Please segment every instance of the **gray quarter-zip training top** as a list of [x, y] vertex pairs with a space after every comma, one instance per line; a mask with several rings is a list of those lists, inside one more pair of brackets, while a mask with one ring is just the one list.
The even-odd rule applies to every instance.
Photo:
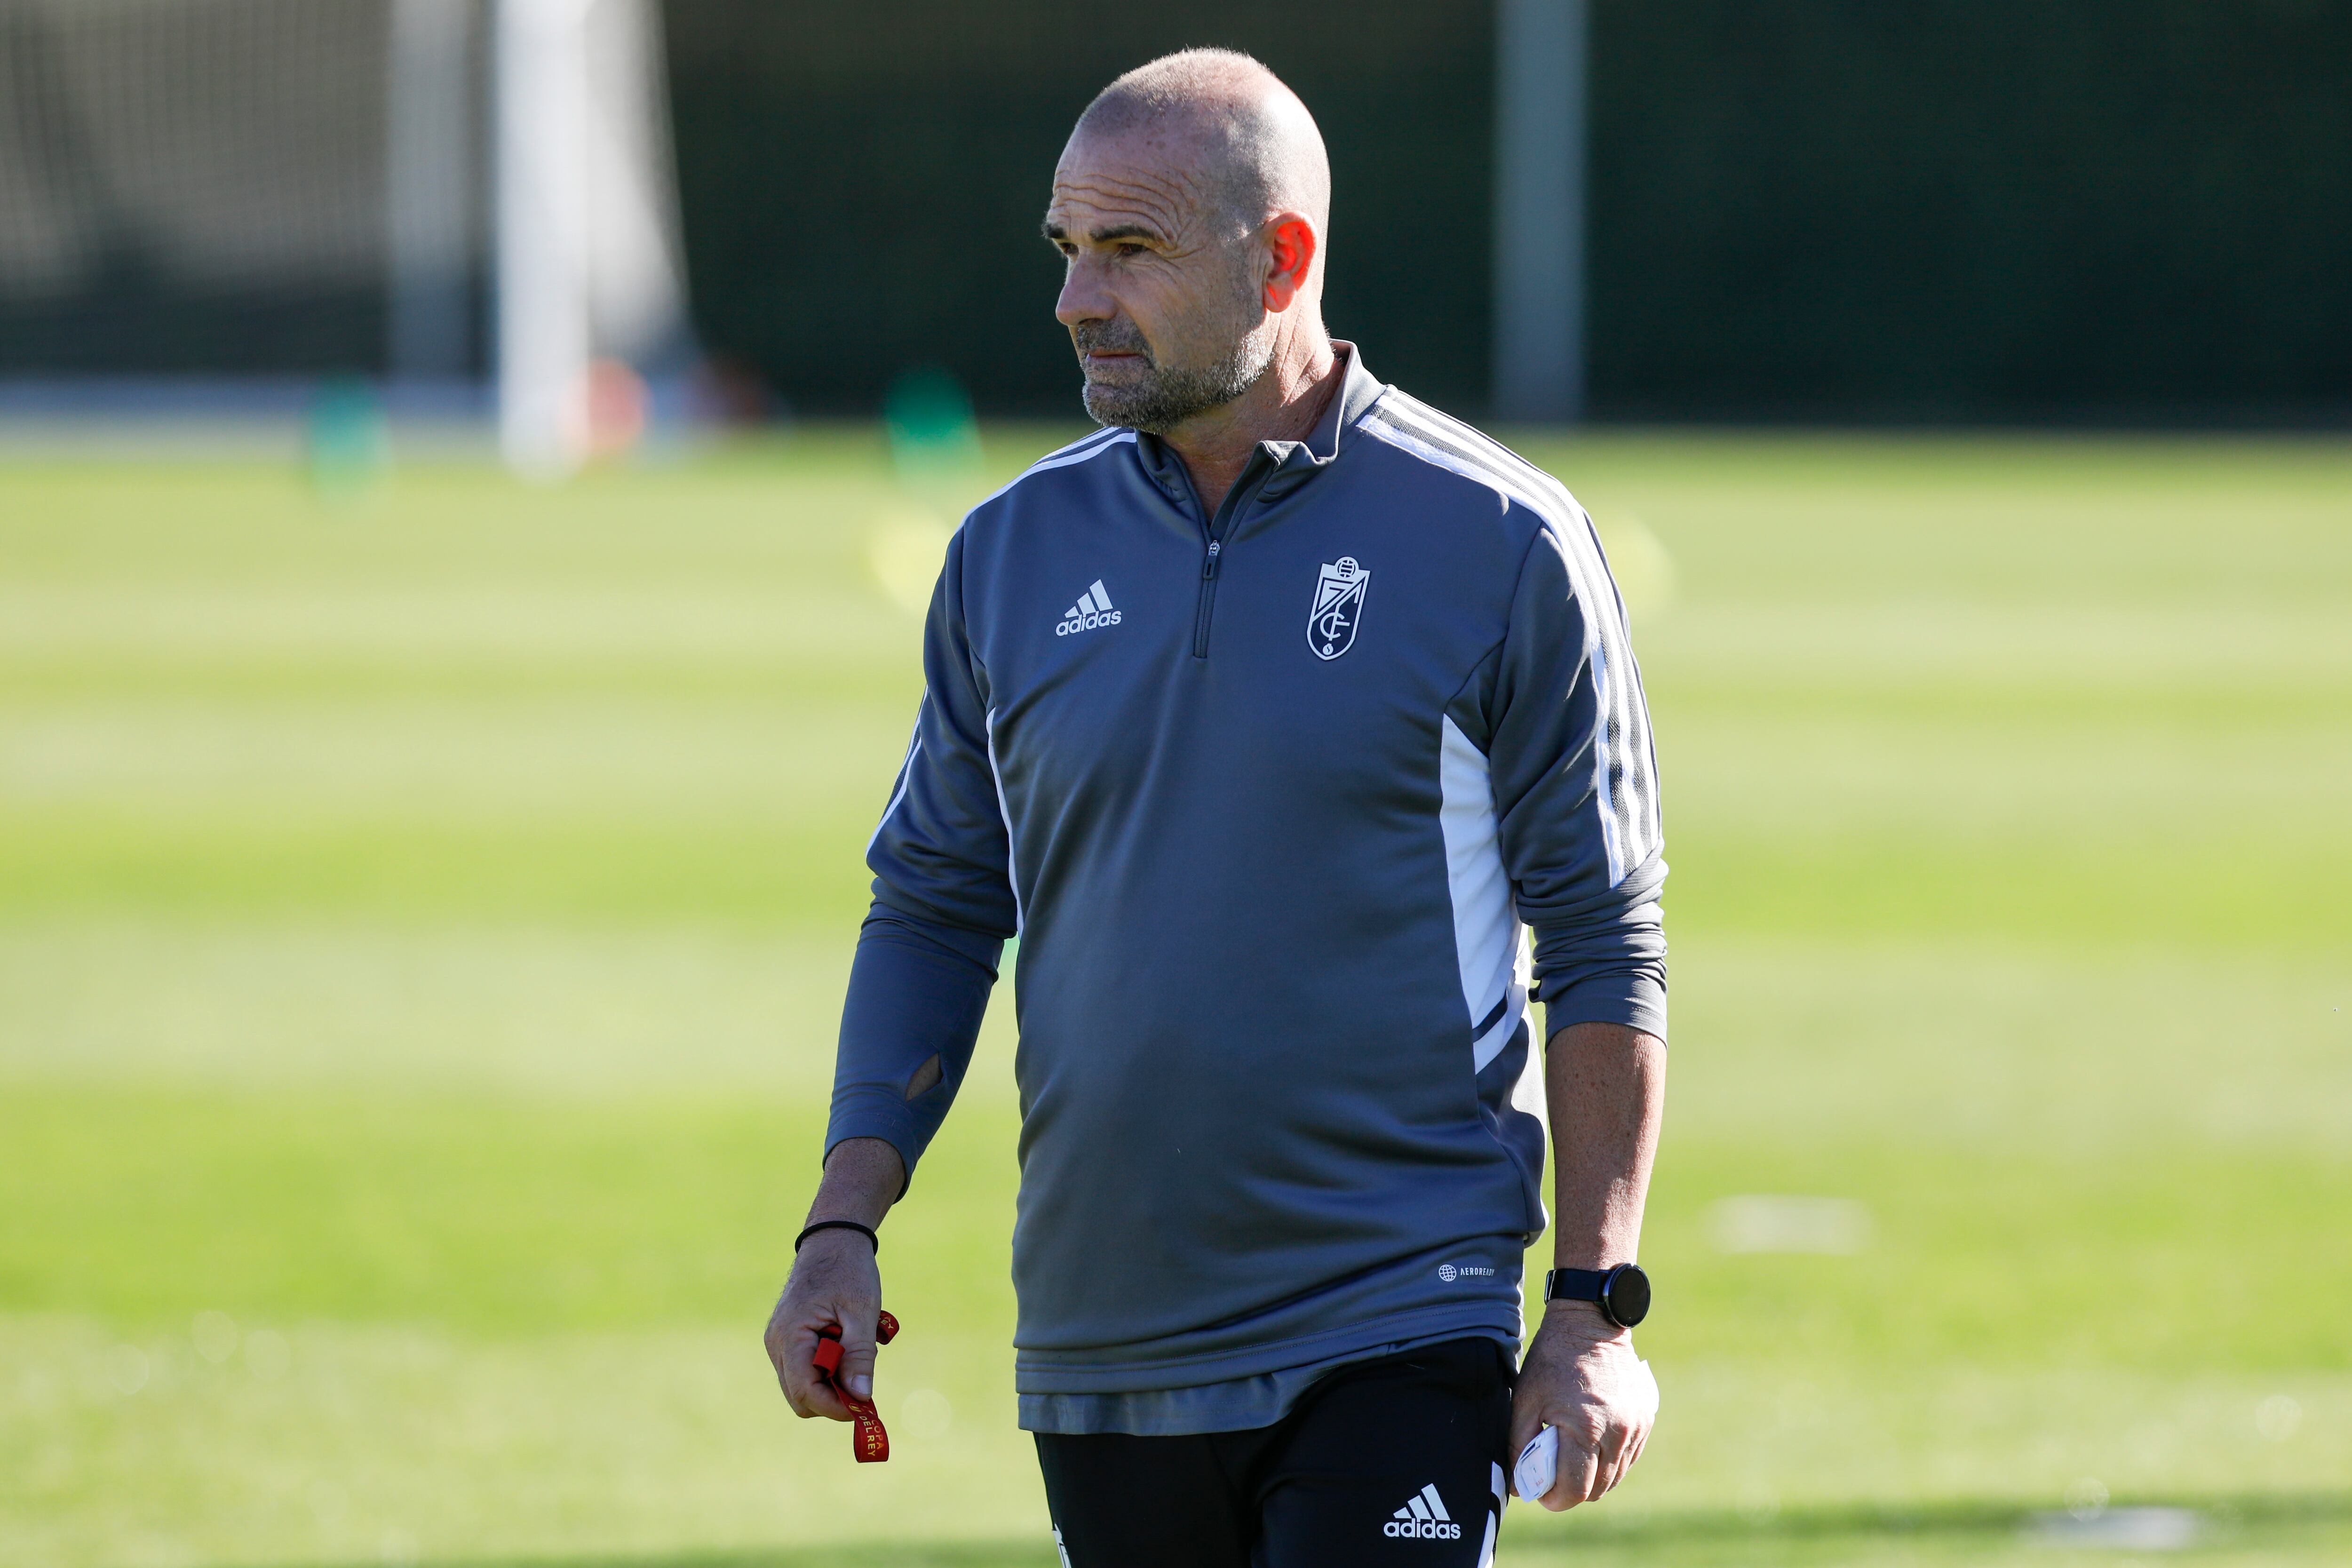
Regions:
[[[1542, 1077], [1532, 1030], [1527, 928], [1548, 1032], [1591, 1020], [1665, 1034], [1659, 795], [1647, 715], [1622, 609], [1589, 519], [1560, 484], [1488, 438], [1370, 377], [1348, 344], [1345, 380], [1309, 441], [1264, 443], [1215, 517], [1203, 515], [1181, 460], [1154, 437], [1108, 428], [1049, 456], [971, 512], [950, 543], [924, 636], [925, 693], [909, 752], [868, 850], [875, 900], [850, 982], [828, 1140], [887, 1138], [913, 1169], [962, 1079], [1003, 941], [1016, 934], [1022, 1178], [1013, 1249], [1022, 1425], [1039, 1430], [1207, 1431], [1264, 1425], [1326, 1367], [1439, 1339], [1482, 1334], [1517, 1347], [1521, 1250], [1545, 1226]], [[910, 1100], [907, 1088], [935, 1055], [940, 1081]]]

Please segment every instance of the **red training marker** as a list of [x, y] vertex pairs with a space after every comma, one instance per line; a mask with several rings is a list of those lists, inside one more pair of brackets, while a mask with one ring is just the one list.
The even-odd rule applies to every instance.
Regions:
[[[884, 1462], [890, 1457], [887, 1431], [872, 1401], [851, 1396], [836, 1379], [844, 1353], [838, 1324], [820, 1328], [812, 1363], [820, 1380], [834, 1391], [853, 1412], [853, 1458], [859, 1463]], [[896, 1337], [899, 1325], [893, 1315], [885, 1310], [878, 1315], [877, 1343], [887, 1345]]]

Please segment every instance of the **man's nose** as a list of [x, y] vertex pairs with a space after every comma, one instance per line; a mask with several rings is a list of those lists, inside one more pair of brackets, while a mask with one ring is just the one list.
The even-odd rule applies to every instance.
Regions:
[[1055, 308], [1055, 318], [1068, 329], [1086, 321], [1108, 320], [1117, 313], [1117, 305], [1102, 284], [1101, 269], [1080, 257], [1070, 261]]

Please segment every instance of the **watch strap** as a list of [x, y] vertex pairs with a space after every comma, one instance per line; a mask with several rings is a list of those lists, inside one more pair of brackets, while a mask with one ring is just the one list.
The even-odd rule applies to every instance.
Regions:
[[1606, 1286], [1614, 1270], [1604, 1269], [1555, 1268], [1545, 1275], [1544, 1299], [1547, 1302], [1556, 1300], [1599, 1302], [1602, 1300]]

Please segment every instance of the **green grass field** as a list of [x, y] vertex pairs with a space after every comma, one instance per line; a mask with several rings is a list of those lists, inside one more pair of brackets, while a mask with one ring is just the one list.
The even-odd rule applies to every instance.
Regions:
[[[860, 858], [918, 695], [915, 623], [877, 580], [908, 510], [871, 437], [819, 431], [532, 491], [466, 466], [410, 465], [373, 497], [328, 505], [289, 465], [8, 461], [0, 478], [0, 1562], [16, 1566], [466, 1563], [1051, 1568], [1040, 1493], [1010, 1395], [1011, 1042], [1001, 1005], [965, 1097], [888, 1233], [885, 1279], [907, 1332], [881, 1364], [898, 1458], [854, 1468], [844, 1429], [791, 1419], [757, 1344], [815, 1167], [840, 984], [865, 892]], [[1665, 769], [1676, 1018], [1668, 1122], [1645, 1248], [1662, 1305], [1641, 1336], [1666, 1399], [1656, 1441], [1617, 1497], [1560, 1519], [1513, 1508], [1505, 1560], [1657, 1565], [2099, 1562], [2152, 1553], [2068, 1546], [2035, 1517], [2097, 1499], [2200, 1510], [2196, 1563], [2329, 1563], [2352, 1555], [2352, 448], [2337, 441], [1620, 437], [1535, 446], [1597, 513], [1629, 588]], [[1847, 1199], [1841, 1253], [1728, 1250], [1722, 1201], [1745, 1194]], [[988, 443], [1000, 476], [1060, 437], [1007, 427]]]

